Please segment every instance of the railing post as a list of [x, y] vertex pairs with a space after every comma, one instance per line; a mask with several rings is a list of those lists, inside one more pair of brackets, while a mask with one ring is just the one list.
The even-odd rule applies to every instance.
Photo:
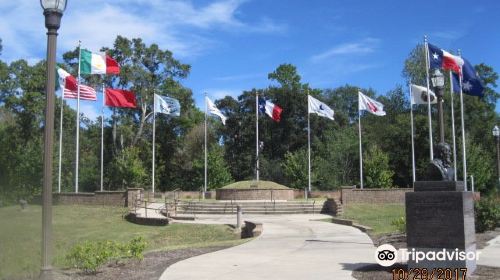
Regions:
[[147, 219], [147, 200], [144, 201], [145, 205], [144, 204], [145, 211], [145, 216]]
[[241, 230], [242, 222], [242, 207], [239, 205], [235, 206], [237, 207], [237, 221], [236, 228], [239, 232]]

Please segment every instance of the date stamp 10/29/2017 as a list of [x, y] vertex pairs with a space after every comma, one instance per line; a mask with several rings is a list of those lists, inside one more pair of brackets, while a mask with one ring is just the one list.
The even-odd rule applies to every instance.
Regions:
[[441, 280], [466, 280], [467, 272], [467, 268], [432, 268], [434, 269], [418, 268], [407, 269], [399, 268], [395, 268], [391, 270], [393, 280], [430, 280], [434, 279]]

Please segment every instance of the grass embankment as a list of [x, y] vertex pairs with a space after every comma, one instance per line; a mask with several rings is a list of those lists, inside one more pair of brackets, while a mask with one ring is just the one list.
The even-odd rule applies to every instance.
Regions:
[[[112, 240], [120, 242], [127, 242], [138, 235], [144, 237], [148, 244], [146, 251], [155, 250], [230, 245], [235, 245], [244, 242], [232, 230], [229, 226], [219, 225], [173, 224], [163, 227], [142, 226], [130, 223], [122, 219], [122, 215], [128, 210], [124, 208], [73, 206], [53, 206], [53, 222], [54, 266], [61, 268], [66, 267], [65, 255], [75, 244], [88, 240]], [[18, 206], [0, 208], [0, 279], [16, 277], [30, 277], [38, 274], [40, 269], [41, 257], [41, 207], [30, 205], [27, 210], [21, 211]]]
[[261, 189], [289, 189], [289, 188], [283, 185], [270, 181], [259, 181], [257, 185], [255, 181], [250, 180], [246, 181], [241, 181], [230, 184], [226, 186], [222, 187], [222, 189], [252, 189], [256, 188]]
[[394, 220], [405, 216], [405, 208], [403, 204], [351, 204], [343, 207], [344, 214], [343, 214], [342, 218], [353, 220], [360, 224], [371, 227], [373, 230], [372, 234], [378, 235], [386, 233], [397, 232], [397, 228], [391, 224]]

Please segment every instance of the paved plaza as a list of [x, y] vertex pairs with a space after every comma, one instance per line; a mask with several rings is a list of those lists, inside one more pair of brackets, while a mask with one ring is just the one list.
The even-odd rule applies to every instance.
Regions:
[[[215, 279], [220, 280], [249, 279], [288, 279], [352, 279], [351, 274], [353, 269], [374, 262], [374, 247], [370, 238], [359, 230], [351, 227], [315, 220], [332, 217], [331, 216], [314, 214], [316, 215], [265, 215], [245, 216], [244, 220], [263, 222], [263, 234], [254, 240], [242, 245], [188, 259], [177, 263], [169, 267], [163, 274], [160, 279], [164, 280], [187, 279]], [[195, 223], [224, 224], [235, 224], [235, 216], [220, 215], [214, 216], [204, 216], [198, 215]]]

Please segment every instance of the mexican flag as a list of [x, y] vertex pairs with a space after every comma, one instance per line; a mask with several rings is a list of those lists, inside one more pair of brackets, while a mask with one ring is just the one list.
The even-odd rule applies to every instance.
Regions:
[[100, 54], [93, 53], [85, 49], [82, 49], [80, 55], [80, 74], [120, 74], [120, 68], [117, 62], [112, 58], [104, 53]]

